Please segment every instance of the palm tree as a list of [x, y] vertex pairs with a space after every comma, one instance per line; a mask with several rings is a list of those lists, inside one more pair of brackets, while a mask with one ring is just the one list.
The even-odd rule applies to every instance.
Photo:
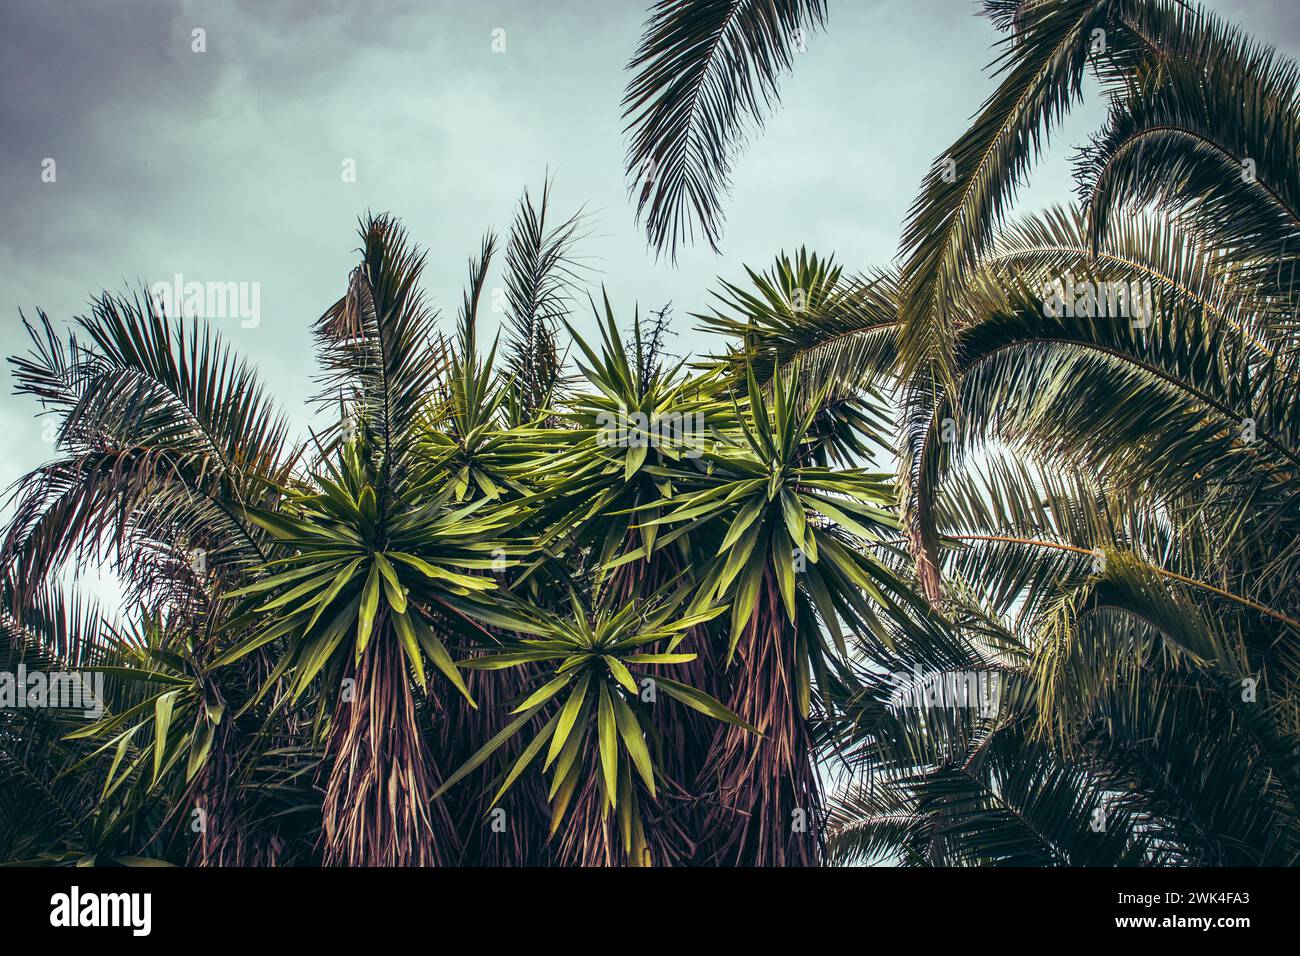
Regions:
[[[809, 417], [782, 392], [770, 409], [752, 379], [741, 393], [722, 368], [691, 375], [637, 335], [635, 368], [606, 300], [600, 354], [575, 335], [586, 390], [527, 358], [535, 347], [553, 357], [567, 223], [553, 241], [525, 196], [507, 258], [514, 287], [545, 292], [519, 298], [504, 369], [496, 369], [498, 345], [480, 353], [475, 311], [495, 245], [490, 235], [474, 263], [455, 342], [439, 338], [417, 288], [422, 259], [387, 216], [363, 221], [361, 263], [315, 329], [324, 372], [321, 406], [338, 417], [297, 449], [252, 376], [210, 333], [196, 336], [144, 298], [103, 297], [75, 334], [61, 341], [46, 316], [32, 329], [33, 353], [15, 362], [20, 387], [60, 417], [60, 458], [19, 482], [17, 516], [4, 538], [15, 630], [45, 620], [42, 585], [68, 557], [106, 554], [142, 610], [143, 638], [108, 638], [114, 675], [134, 689], [117, 708], [71, 735], [94, 749], [77, 767], [84, 792], [129, 798], [118, 812], [129, 834], [154, 821], [133, 855], [214, 864], [317, 860], [330, 864], [442, 864], [464, 862], [815, 862], [822, 804], [808, 748], [813, 675], [829, 708], [842, 691], [838, 653], [821, 640], [817, 613], [868, 614], [853, 582], [878, 577], [886, 591], [899, 583], [850, 544], [890, 520], [888, 486], [868, 476], [837, 476], [813, 462], [827, 437], [808, 439]], [[482, 822], [504, 793], [517, 820], [509, 840], [487, 839]], [[757, 835], [716, 844], [719, 821], [743, 804]], [[548, 788], [535, 774], [517, 780], [545, 740], [561, 771]], [[808, 551], [811, 584], [792, 589], [796, 541]], [[788, 685], [769, 708], [752, 696], [757, 681]], [[560, 715], [541, 713], [551, 695], [573, 682]], [[643, 702], [631, 675], [645, 667], [655, 691]], [[63, 644], [102, 640], [90, 624]], [[831, 514], [856, 530], [840, 533], [825, 524]], [[617, 812], [621, 843], [607, 829], [609, 811]], [[808, 813], [809, 823], [790, 829], [790, 811]], [[781, 461], [782, 482], [758, 478]], [[528, 746], [510, 754], [526, 724]], [[544, 653], [527, 643], [541, 629]]]
[[[898, 450], [906, 532], [920, 584], [970, 645], [966, 661], [945, 670], [999, 672], [1015, 692], [997, 717], [891, 713], [885, 654], [871, 660], [852, 731], [859, 784], [833, 810], [832, 849], [860, 860], [886, 851], [912, 862], [1294, 862], [1296, 845], [1295, 540], [1295, 301], [1297, 85], [1294, 65], [1187, 4], [1149, 3], [992, 3], [988, 11], [1009, 32], [999, 88], [951, 151], [956, 180], [936, 169], [911, 212], [897, 292], [888, 274], [836, 285], [811, 308], [791, 306], [826, 284], [815, 274], [790, 283], [791, 266], [754, 279], [756, 294], [731, 289], [710, 324], [745, 336], [743, 358], [804, 362], [814, 387], [846, 399], [872, 386], [892, 390], [901, 404]], [[1110, 97], [1111, 117], [1079, 164], [1081, 206], [1003, 223], [1014, 186], [1063, 109], [1075, 101], [1089, 65]], [[1097, 307], [1096, 291], [1121, 287], [1149, 296], [1141, 312], [1117, 316]], [[1105, 843], [1088, 824], [1097, 810], [1114, 811]], [[914, 662], [894, 655], [892, 670], [908, 673]]]
[[[417, 288], [423, 260], [389, 216], [363, 220], [361, 263], [316, 327], [327, 427], [296, 447], [254, 375], [213, 336], [168, 319], [148, 297], [104, 296], [65, 338], [40, 314], [29, 355], [14, 360], [18, 386], [58, 418], [58, 458], [21, 480], [3, 546], [6, 657], [105, 674], [105, 714], [88, 725], [56, 712], [0, 712], [0, 847], [6, 859], [53, 862], [642, 865], [806, 865], [837, 861], [946, 865], [1294, 864], [1300, 849], [1297, 546], [1297, 303], [1291, 277], [1300, 240], [1296, 69], [1212, 17], [1173, 0], [995, 0], [985, 8], [1006, 35], [997, 90], [922, 189], [902, 238], [901, 269], [846, 276], [832, 259], [801, 250], [722, 288], [702, 324], [725, 338], [713, 358], [669, 363], [657, 330], [634, 313], [627, 345], [608, 297], [591, 304], [601, 340], [592, 346], [567, 325], [577, 289], [579, 217], [556, 222], [524, 193], [506, 247], [506, 342], [481, 343], [476, 312], [497, 247], [489, 232], [471, 266], [455, 334], [443, 339]], [[728, 168], [745, 121], [761, 120], [804, 30], [824, 22], [824, 4], [778, 0], [662, 0], [651, 15], [626, 102], [651, 243], [670, 254], [697, 226], [714, 243]], [[1091, 69], [1112, 113], [1078, 168], [1080, 204], [1006, 221], [1015, 187]], [[66, 560], [107, 559], [124, 581], [139, 623], [120, 627], [50, 588]], [[871, 464], [893, 446], [898, 480]], [[822, 770], [848, 781], [828, 796]]]

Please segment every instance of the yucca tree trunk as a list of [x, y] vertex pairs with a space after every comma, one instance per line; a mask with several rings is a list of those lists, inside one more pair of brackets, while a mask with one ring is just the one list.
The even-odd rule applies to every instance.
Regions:
[[583, 779], [553, 840], [556, 864], [568, 867], [612, 867], [677, 865], [687, 861], [680, 858], [681, 834], [676, 831], [670, 814], [663, 813], [641, 783], [635, 781], [637, 808], [633, 823], [645, 848], [639, 860], [631, 859], [620, 830], [617, 812], [607, 807], [600, 779], [601, 771], [598, 757], [593, 753], [584, 758]]
[[459, 840], [443, 802], [430, 800], [437, 788], [431, 757], [419, 731], [411, 684], [397, 639], [385, 622], [380, 622], [355, 671], [355, 685], [350, 702], [340, 695], [326, 752], [330, 770], [323, 807], [324, 864], [350, 866], [424, 866], [454, 864], [459, 857]]
[[[545, 866], [553, 862], [554, 850], [548, 838], [550, 818], [546, 783], [540, 774], [525, 774], [494, 807], [488, 806], [499, 785], [499, 768], [488, 762], [443, 796], [463, 842], [462, 864], [474, 866]], [[447, 694], [445, 713], [434, 715], [441, 765], [452, 769], [463, 764], [510, 720], [508, 702], [526, 689], [528, 668], [502, 672], [466, 671], [466, 684], [478, 707], [473, 709], [461, 694]], [[541, 718], [534, 722], [534, 730], [541, 730]]]
[[813, 739], [798, 703], [794, 633], [770, 569], [766, 572], [755, 610], [737, 648], [735, 685], [727, 705], [763, 733], [760, 737], [736, 727], [727, 727], [710, 757], [707, 774], [716, 790], [717, 802], [711, 818], [709, 851], [714, 864], [748, 866], [812, 866], [821, 864], [820, 826], [824, 810], [821, 789], [813, 759]]
[[606, 814], [603, 808], [604, 796], [597, 780], [600, 770], [593, 760], [584, 770], [584, 780], [555, 836], [556, 861], [560, 866], [579, 867], [613, 867], [627, 865], [626, 856], [620, 843], [616, 822], [612, 814]]
[[[704, 862], [700, 858], [701, 848], [708, 843], [714, 806], [710, 789], [704, 773], [709, 756], [721, 742], [725, 725], [690, 708], [667, 705], [656, 718], [655, 725], [661, 735], [663, 779], [659, 789], [658, 805], [647, 809], [647, 828], [653, 831], [660, 850], [654, 861], [656, 865], [689, 865]], [[673, 677], [720, 700], [727, 699], [729, 675], [720, 650], [704, 628], [689, 631], [689, 639], [679, 650], [698, 654], [694, 661], [674, 666]], [[610, 583], [610, 594], [618, 608], [643, 599], [680, 575], [680, 563], [672, 552], [659, 552], [648, 562], [635, 562], [616, 569]], [[629, 536], [629, 550], [638, 544]]]
[[186, 796], [177, 807], [177, 823], [189, 846], [185, 865], [199, 867], [231, 867], [274, 866], [278, 864], [278, 842], [267, 838], [267, 834], [251, 832], [248, 818], [239, 780], [238, 733], [231, 720], [217, 729], [210, 757], [187, 790]]

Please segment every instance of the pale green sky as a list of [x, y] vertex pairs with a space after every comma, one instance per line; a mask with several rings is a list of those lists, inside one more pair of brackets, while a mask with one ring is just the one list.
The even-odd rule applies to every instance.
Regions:
[[[7, 0], [0, 9], [0, 203], [0, 348], [7, 355], [24, 344], [17, 311], [42, 307], [60, 322], [84, 310], [90, 294], [184, 274], [188, 280], [261, 283], [261, 323], [254, 329], [218, 320], [236, 349], [255, 363], [295, 424], [304, 424], [313, 368], [308, 326], [342, 291], [356, 249], [355, 221], [368, 208], [396, 213], [430, 254], [426, 288], [449, 322], [454, 318], [467, 260], [487, 226], [505, 233], [519, 193], [552, 172], [557, 213], [587, 205], [591, 236], [581, 248], [621, 313], [674, 302], [678, 353], [710, 349], [685, 313], [704, 309], [716, 276], [740, 277], [744, 263], [765, 267], [778, 250], [804, 245], [836, 255], [850, 270], [891, 261], [907, 208], [932, 161], [962, 130], [994, 85], [986, 70], [997, 34], [969, 0], [831, 0], [828, 33], [812, 35], [783, 89], [783, 106], [738, 162], [720, 256], [701, 246], [683, 251], [675, 268], [649, 255], [626, 196], [619, 101], [646, 10], [640, 0], [372, 0], [217, 0], [169, 3], [158, 0]], [[6, 484], [51, 455], [30, 402], [13, 396], [7, 367], [0, 399], [0, 483]], [[1216, 0], [1209, 5], [1294, 57], [1300, 47], [1300, 5], [1291, 0]], [[1075, 114], [1021, 199], [1023, 209], [1069, 199], [1067, 158], [1103, 115], [1094, 101]], [[48, 156], [57, 162], [57, 182], [42, 183], [40, 164]], [[207, 53], [191, 52], [191, 29], [206, 29]], [[342, 183], [341, 163], [355, 158], [357, 182]], [[506, 52], [492, 52], [492, 30], [505, 30]]]

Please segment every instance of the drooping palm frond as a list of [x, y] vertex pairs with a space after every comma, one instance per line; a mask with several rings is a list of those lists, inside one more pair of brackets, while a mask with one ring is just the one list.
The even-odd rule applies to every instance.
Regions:
[[[1144, 293], [1148, 285], [1162, 290], [1169, 310], [1196, 308], [1242, 332], [1256, 359], [1265, 359], [1284, 346], [1288, 321], [1293, 318], [1290, 303], [1282, 297], [1232, 280], [1238, 258], [1234, 250], [1207, 242], [1205, 237], [1180, 225], [1175, 219], [1146, 210], [1128, 210], [1125, 215], [1109, 219], [1103, 235], [1091, 236], [1086, 212], [1078, 206], [1055, 206], [1010, 222], [1001, 230], [976, 269], [971, 285], [977, 285], [990, 275], [1002, 283], [1015, 279], [1051, 298], [1072, 279], [1114, 287], [1118, 282]], [[1140, 321], [1157, 316], [1128, 316]], [[1078, 294], [1071, 288], [1072, 301]]]
[[[34, 345], [29, 355], [13, 360], [19, 393], [34, 395], [59, 421], [55, 447], [64, 456], [33, 471], [14, 487], [18, 506], [5, 538], [4, 559], [28, 594], [69, 555], [89, 557], [111, 549], [116, 568], [135, 595], [157, 600], [167, 593], [180, 600], [176, 587], [203, 590], [218, 576], [237, 580], [244, 567], [267, 556], [265, 535], [238, 515], [242, 504], [267, 504], [289, 476], [292, 459], [284, 452], [285, 424], [257, 381], [254, 369], [236, 359], [213, 332], [195, 332], [165, 317], [150, 298], [104, 296], [78, 321], [84, 340], [73, 334], [62, 342], [43, 313], [38, 327], [27, 326]], [[166, 569], [176, 566], [181, 573], [169, 576]]]
[[[888, 779], [846, 794], [832, 810], [830, 848], [837, 862], [869, 862], [882, 859], [907, 865], [956, 866], [1106, 866], [1141, 864], [1148, 855], [1148, 841], [1141, 828], [1138, 803], [1086, 764], [1071, 765], [1027, 741], [1013, 726], [994, 729], [967, 751], [954, 750], [943, 756], [940, 765]], [[1094, 826], [1104, 818], [1104, 830]]]
[[643, 216], [651, 247], [674, 258], [680, 245], [693, 240], [697, 228], [715, 252], [721, 229], [722, 195], [728, 189], [733, 161], [748, 124], [760, 124], [777, 99], [779, 77], [792, 67], [796, 52], [803, 52], [806, 31], [822, 26], [826, 16], [826, 0], [657, 0], [647, 21], [641, 44], [627, 69], [638, 71], [629, 83], [623, 101], [624, 117], [632, 134], [626, 156], [627, 173], [637, 197], [637, 216]]
[[20, 861], [30, 865], [129, 863], [140, 857], [161, 858], [164, 849], [154, 836], [166, 808], [162, 802], [145, 800], [138, 786], [107, 788], [103, 776], [132, 749], [129, 739], [110, 745], [78, 738], [99, 719], [128, 710], [138, 699], [131, 682], [109, 672], [141, 638], [108, 622], [96, 602], [46, 585], [33, 594], [21, 595], [25, 605], [21, 621], [14, 611], [17, 594], [6, 587], [0, 617], [0, 806], [0, 853], [6, 861]]
[[[1230, 322], [1230, 316], [1199, 298], [1171, 277], [1151, 290], [1150, 315], [1120, 314], [1096, 301], [1071, 317], [1040, 290], [986, 287], [971, 316], [989, 308], [984, 321], [971, 320], [959, 339], [958, 391], [949, 394], [926, 376], [906, 392], [903, 441], [906, 500], [918, 554], [934, 554], [934, 526], [924, 515], [933, 502], [937, 479], [959, 451], [997, 435], [1032, 441], [1044, 452], [1102, 472], [1117, 483], [1179, 489], [1172, 493], [1194, 497], [1212, 475], [1211, 488], [1230, 488], [1255, 471], [1260, 454], [1273, 461], [1271, 477], [1258, 493], [1286, 494], [1278, 468], [1293, 468], [1297, 446], [1293, 406], [1286, 397], [1295, 379], [1287, 363], [1260, 356], [1260, 344]], [[1097, 289], [1100, 275], [1131, 275], [1128, 265], [1119, 271], [1085, 273], [1084, 289]], [[1163, 454], [1148, 453], [1155, 434]]]
[[1114, 102], [1105, 128], [1079, 157], [1079, 191], [1087, 205], [1094, 245], [1121, 209], [1154, 206], [1180, 218], [1220, 249], [1229, 251], [1237, 262], [1224, 279], [1284, 297], [1293, 317], [1297, 296], [1291, 279], [1300, 261], [1300, 188], [1297, 184], [1297, 157], [1300, 146], [1300, 78], [1295, 63], [1238, 31], [1206, 16], [1199, 21], [1198, 43], [1135, 74]]
[[1020, 29], [1022, 21], [1022, 12], [1027, 5], [1026, 0], [983, 0], [982, 8], [982, 14], [992, 22], [1001, 31], [1005, 33], [1014, 33]]
[[[887, 652], [877, 656], [863, 675], [864, 690], [846, 706], [847, 722], [835, 732], [854, 778], [832, 801], [828, 826], [828, 850], [835, 863], [893, 863], [906, 866], [1000, 865], [1110, 865], [1141, 860], [1143, 841], [1135, 830], [1133, 805], [1116, 807], [1110, 801], [1121, 794], [1104, 773], [1082, 761], [1066, 762], [1027, 733], [1025, 663], [1029, 650], [1013, 632], [999, 632], [997, 653], [976, 645], [977, 629], [964, 630], [958, 653], [946, 666], [920, 666]], [[1099, 809], [1107, 814], [1107, 834], [1092, 827]], [[969, 606], [965, 618], [972, 623], [979, 618], [978, 607]]]
[[[1023, 615], [1017, 626], [1024, 642], [1048, 617], [1068, 627], [1028, 641], [1002, 663], [969, 645], [968, 657], [947, 670], [927, 668], [908, 673], [905, 659], [878, 657], [861, 696], [845, 708], [850, 721], [835, 732], [855, 777], [831, 805], [828, 848], [836, 861], [900, 863], [904, 865], [1178, 865], [1287, 864], [1295, 859], [1295, 809], [1277, 762], [1292, 759], [1293, 748], [1270, 727], [1285, 691], [1266, 690], [1272, 704], [1202, 670], [1181, 647], [1198, 642], [1187, 627], [1198, 614], [1189, 604], [1171, 614], [1116, 607], [1126, 599], [1113, 590], [1097, 600], [1074, 600], [1036, 619]], [[1119, 582], [1136, 567], [1116, 555], [1105, 580]], [[1160, 596], [1162, 586], [1128, 594], [1139, 602]], [[1060, 802], [1071, 790], [1085, 801], [1073, 812]], [[1067, 723], [1041, 734], [1038, 725], [1068, 716]], [[1180, 646], [1165, 645], [1158, 628], [1167, 626]], [[1026, 552], [1019, 560], [1033, 564], [1042, 555]]]
[[1029, 2], [1018, 8], [1019, 29], [1004, 40], [996, 65], [1003, 78], [970, 127], [936, 162], [910, 212], [901, 241], [902, 281], [900, 351], [905, 371], [910, 374], [933, 362], [942, 381], [949, 379], [956, 323], [950, 303], [961, 295], [961, 274], [972, 267], [1007, 212], [1016, 186], [1066, 111], [1080, 98], [1084, 75], [1090, 61], [1093, 31], [1111, 26], [1116, 0], [1065, 0], [1059, 3]]

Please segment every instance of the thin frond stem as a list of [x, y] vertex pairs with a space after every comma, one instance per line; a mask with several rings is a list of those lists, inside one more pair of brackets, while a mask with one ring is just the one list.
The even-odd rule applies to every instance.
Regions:
[[[1240, 165], [1244, 157], [1235, 156], [1230, 150], [1198, 131], [1175, 125], [1163, 124], [1144, 128], [1134, 133], [1114, 151], [1097, 173], [1091, 189], [1089, 207], [1093, 208], [1113, 165], [1130, 151], [1140, 146], [1144, 140], [1152, 136], [1173, 135], [1187, 139], [1216, 153], [1232, 164]], [[1274, 189], [1260, 177], [1253, 177], [1250, 182], [1261, 189], [1289, 218], [1296, 228], [1300, 230], [1300, 214]]]
[[1276, 355], [1267, 345], [1256, 338], [1241, 323], [1234, 319], [1205, 296], [1154, 267], [1134, 259], [1104, 250], [1095, 250], [1080, 246], [1058, 245], [1054, 246], [1041, 245], [1022, 247], [990, 257], [984, 262], [991, 266], [1004, 265], [1037, 254], [1077, 255], [1083, 258], [1092, 258], [1114, 263], [1163, 281], [1194, 300], [1209, 313], [1237, 331], [1249, 345], [1267, 358], [1272, 359]]
[[[1219, 596], [1235, 602], [1288, 625], [1300, 632], [1300, 621], [1248, 598], [1216, 586], [1161, 567], [1148, 562], [1147, 567], [1158, 575]], [[996, 535], [948, 534], [947, 538], [963, 541], [994, 542], [1052, 549], [1091, 557], [1095, 555], [1096, 550], [1047, 540]]]

